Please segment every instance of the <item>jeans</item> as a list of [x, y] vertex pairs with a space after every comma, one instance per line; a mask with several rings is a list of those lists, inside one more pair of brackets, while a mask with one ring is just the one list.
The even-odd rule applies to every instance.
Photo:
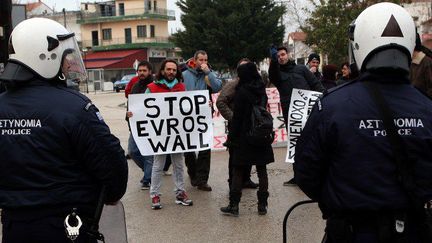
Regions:
[[153, 162], [151, 181], [152, 181], [150, 189], [150, 196], [152, 197], [161, 195], [160, 190], [162, 183], [162, 174], [166, 159], [166, 156], [171, 156], [171, 162], [173, 169], [173, 174], [172, 176], [175, 187], [174, 192], [178, 195], [186, 190], [184, 188], [183, 163], [184, 163], [183, 158], [183, 153], [175, 153], [173, 154], [154, 155], [154, 164]]
[[143, 179], [142, 177], [141, 183], [150, 183], [151, 181], [152, 170], [153, 162], [153, 156], [145, 156], [141, 155], [141, 154], [132, 136], [132, 135], [129, 136], [128, 145], [128, 153], [134, 162], [143, 170], [144, 174]]

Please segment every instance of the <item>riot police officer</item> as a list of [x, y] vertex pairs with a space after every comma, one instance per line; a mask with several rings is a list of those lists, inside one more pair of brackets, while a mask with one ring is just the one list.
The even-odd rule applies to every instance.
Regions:
[[[102, 188], [106, 188], [103, 202], [108, 205], [117, 202], [125, 193], [128, 174], [127, 163], [118, 139], [111, 134], [100, 113], [88, 98], [76, 91], [66, 88], [65, 79], [86, 79], [86, 73], [74, 35], [57, 22], [42, 18], [32, 18], [17, 25], [11, 34], [9, 46], [9, 61], [0, 79], [7, 86], [7, 91], [0, 95], [0, 205], [2, 209], [3, 243], [44, 242], [71, 242], [65, 232], [64, 219], [74, 208], [83, 223], [75, 242], [97, 242], [86, 233], [101, 195]], [[76, 217], [74, 222], [68, 222], [72, 226], [79, 225]]]
[[[425, 242], [418, 238], [422, 218], [417, 215], [408, 192], [399, 179], [402, 173], [395, 161], [397, 152], [393, 148], [388, 134], [390, 130], [383, 125], [385, 120], [393, 122], [395, 130], [403, 145], [402, 149], [414, 160], [402, 161], [414, 169], [409, 172], [416, 182], [414, 189], [417, 198], [424, 203], [432, 198], [432, 105], [432, 101], [411, 85], [408, 78], [410, 64], [415, 42], [415, 27], [412, 17], [400, 6], [390, 3], [379, 3], [369, 7], [360, 14], [350, 28], [352, 51], [357, 65], [362, 74], [358, 80], [346, 84], [326, 94], [314, 107], [297, 144], [294, 168], [296, 181], [301, 189], [311, 198], [317, 201], [327, 221], [327, 242]], [[369, 87], [378, 92], [393, 113], [393, 119], [384, 119], [379, 106], [370, 91]]]

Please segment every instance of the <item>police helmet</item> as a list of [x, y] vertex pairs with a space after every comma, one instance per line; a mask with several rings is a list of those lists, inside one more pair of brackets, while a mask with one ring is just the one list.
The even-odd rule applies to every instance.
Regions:
[[9, 41], [9, 61], [18, 63], [25, 66], [41, 77], [49, 80], [57, 78], [62, 80], [69, 79], [73, 79], [77, 81], [82, 81], [86, 79], [86, 72], [74, 34], [70, 32], [58, 22], [44, 18], [32, 18], [22, 22], [15, 27], [11, 34]]
[[[392, 3], [382, 2], [371, 6], [365, 9], [349, 27], [350, 42], [354, 58], [358, 68], [363, 71], [368, 68], [367, 63], [374, 59], [374, 65], [385, 67], [394, 65], [397, 69], [398, 65], [405, 68], [411, 61], [411, 57], [414, 49], [416, 34], [414, 21], [408, 12], [400, 6]], [[393, 56], [398, 56], [394, 53], [401, 53], [403, 56], [403, 63], [398, 63], [398, 57], [393, 60], [389, 60], [388, 57]], [[377, 53], [382, 52], [386, 53], [386, 50], [389, 50], [385, 58], [375, 58]], [[393, 50], [398, 50], [395, 52], [390, 52]]]

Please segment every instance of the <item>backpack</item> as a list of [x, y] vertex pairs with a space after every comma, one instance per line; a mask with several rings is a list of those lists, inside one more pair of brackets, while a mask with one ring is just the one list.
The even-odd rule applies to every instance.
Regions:
[[246, 134], [246, 140], [248, 144], [255, 146], [265, 146], [273, 144], [275, 134], [273, 130], [273, 119], [270, 113], [262, 106], [258, 103], [253, 105], [250, 120], [251, 126], [249, 131]]

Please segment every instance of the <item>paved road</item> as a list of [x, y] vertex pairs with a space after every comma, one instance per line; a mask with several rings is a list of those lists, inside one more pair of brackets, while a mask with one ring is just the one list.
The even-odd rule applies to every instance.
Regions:
[[[202, 192], [191, 186], [185, 171], [186, 189], [190, 197], [195, 202], [192, 207], [179, 206], [174, 203], [173, 183], [170, 176], [164, 176], [163, 181], [161, 201], [164, 207], [162, 210], [152, 210], [148, 191], [140, 191], [139, 181], [142, 176], [142, 171], [129, 159], [129, 179], [127, 192], [122, 200], [125, 208], [128, 239], [128, 243], [179, 242], [258, 242], [282, 242], [282, 222], [287, 209], [295, 203], [308, 198], [296, 187], [283, 187], [282, 182], [292, 177], [292, 166], [283, 162], [286, 148], [274, 148], [276, 162], [268, 165], [270, 199], [268, 214], [264, 216], [258, 216], [256, 206], [256, 190], [251, 189], [243, 190], [243, 195], [240, 205], [240, 216], [237, 218], [220, 215], [219, 208], [228, 204], [227, 169], [228, 153], [224, 151], [212, 153], [211, 170], [209, 183], [213, 188], [213, 192]], [[324, 225], [316, 204], [310, 204], [295, 210], [288, 222], [288, 235], [289, 242], [320, 242]], [[123, 148], [127, 150], [127, 140], [129, 133], [125, 120], [124, 93], [109, 93], [87, 94], [101, 111], [102, 115], [112, 131], [121, 141]], [[255, 170], [252, 179], [258, 181]]]

